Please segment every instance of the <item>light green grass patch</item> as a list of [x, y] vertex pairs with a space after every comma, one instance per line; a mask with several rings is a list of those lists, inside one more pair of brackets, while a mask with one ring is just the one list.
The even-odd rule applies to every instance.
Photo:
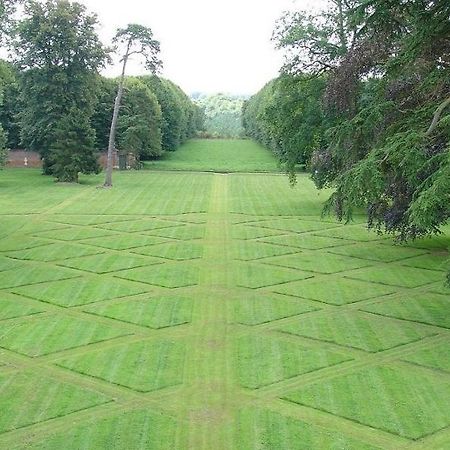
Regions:
[[157, 329], [175, 326], [191, 322], [192, 317], [193, 299], [174, 296], [170, 296], [133, 299], [93, 306], [84, 310], [89, 313], [119, 320], [151, 328]]
[[254, 289], [287, 283], [287, 282], [305, 279], [311, 277], [311, 274], [297, 270], [298, 271], [259, 264], [241, 263], [233, 266], [234, 272], [234, 277], [237, 286]]
[[52, 231], [41, 232], [34, 235], [38, 237], [53, 239], [65, 241], [79, 241], [85, 239], [104, 237], [115, 235], [116, 234], [108, 230], [104, 230], [96, 228], [80, 227], [71, 227], [60, 230], [56, 233]]
[[422, 250], [399, 246], [389, 245], [383, 245], [379, 243], [372, 243], [370, 244], [358, 244], [349, 246], [339, 247], [334, 249], [330, 249], [329, 252], [341, 255], [355, 257], [363, 259], [386, 262], [391, 262], [405, 259], [404, 264], [408, 265], [409, 258], [425, 253]]
[[121, 385], [140, 392], [148, 392], [180, 384], [183, 380], [185, 345], [179, 341], [159, 340], [157, 341], [145, 341], [119, 346], [105, 350], [92, 352], [79, 356], [65, 359], [59, 362], [58, 365], [76, 372], [101, 379], [111, 383]]
[[372, 263], [360, 259], [324, 253], [317, 253], [291, 255], [275, 258], [265, 261], [265, 263], [296, 269], [320, 273], [331, 274], [368, 266]]
[[32, 234], [42, 232], [57, 231], [67, 229], [69, 226], [66, 224], [57, 223], [55, 222], [34, 220], [28, 220], [27, 224], [22, 228], [20, 229], [20, 233], [27, 234]]
[[33, 371], [0, 375], [0, 390], [2, 394], [0, 398], [0, 432], [2, 433], [49, 420], [57, 417], [61, 417], [74, 412], [83, 410], [113, 401], [109, 398], [92, 390], [83, 389], [77, 386], [48, 377], [34, 369]]
[[249, 335], [238, 338], [235, 344], [237, 375], [241, 385], [251, 389], [256, 389], [300, 375], [344, 362], [353, 359], [346, 355], [315, 348], [308, 348], [279, 338], [269, 337], [262, 335]]
[[386, 299], [385, 301], [375, 303], [362, 307], [361, 309], [372, 313], [395, 318], [419, 322], [442, 327], [450, 328], [450, 302], [449, 298], [443, 295], [427, 293], [420, 293], [409, 296], [404, 294], [399, 298]]
[[26, 235], [17, 233], [5, 239], [0, 240], [0, 252], [9, 252], [19, 250], [23, 250], [32, 248], [48, 244], [48, 240], [40, 239]]
[[23, 268], [23, 263], [14, 259], [9, 258], [1, 256], [0, 257], [0, 272], [2, 271], [11, 270], [22, 266]]
[[163, 244], [159, 244], [147, 247], [144, 247], [132, 250], [134, 253], [162, 258], [172, 260], [177, 260], [179, 261], [197, 259], [202, 258], [203, 254], [203, 247], [201, 244], [189, 242], [171, 242]]
[[159, 244], [168, 241], [160, 237], [128, 234], [119, 234], [117, 235], [104, 238], [97, 238], [81, 241], [81, 243], [86, 244], [91, 246], [95, 246], [107, 249], [114, 250], [127, 250], [142, 247], [149, 245]]
[[[409, 246], [423, 249], [443, 251], [450, 251], [450, 242], [448, 234], [442, 234], [442, 235], [423, 238], [424, 239], [419, 239], [411, 243]], [[450, 227], [447, 227], [445, 231], [450, 231]]]
[[13, 216], [8, 216], [0, 215], [0, 240], [7, 236], [12, 234], [23, 228], [29, 221], [29, 217], [23, 217], [19, 215]]
[[36, 247], [31, 249], [12, 252], [7, 253], [8, 256], [19, 259], [27, 260], [48, 262], [90, 255], [94, 255], [102, 252], [102, 250], [91, 248], [85, 246], [68, 243], [52, 243], [52, 244]]
[[[23, 297], [18, 296], [4, 292], [0, 292], [0, 320], [10, 319], [20, 317], [37, 314], [46, 311], [42, 304], [36, 303], [30, 300]], [[0, 335], [3, 333], [0, 331]]]
[[441, 280], [441, 281], [429, 287], [431, 292], [445, 295], [450, 296], [450, 288], [446, 283], [445, 285], [445, 280]]
[[79, 450], [83, 449], [100, 450], [175, 450], [175, 438], [177, 430], [177, 423], [172, 418], [150, 410], [145, 409], [139, 411], [123, 412], [107, 418], [92, 420], [86, 423], [69, 428], [63, 432], [55, 433], [46, 439], [27, 446], [30, 450]]
[[2, 326], [2, 333], [0, 336], [0, 347], [22, 354], [32, 357], [36, 357], [53, 353], [115, 338], [131, 334], [132, 333], [127, 331], [91, 321], [56, 314], [49, 316], [36, 316], [30, 319], [24, 319], [13, 323], [9, 323]]
[[101, 254], [66, 260], [58, 263], [60, 265], [94, 273], [103, 274], [139, 267], [148, 266], [161, 263], [161, 261], [153, 258], [144, 257], [123, 253], [104, 253], [106, 254]]
[[146, 219], [142, 218], [143, 219], [132, 221], [123, 221], [116, 223], [107, 223], [98, 226], [101, 228], [121, 232], [139, 232], [160, 229], [168, 228], [176, 226], [183, 226], [180, 223], [167, 221], [154, 218], [150, 218]]
[[[0, 289], [12, 288], [46, 282], [48, 281], [69, 279], [77, 276], [77, 273], [71, 270], [48, 265], [29, 264], [27, 264], [11, 270], [0, 272]], [[33, 289], [31, 285], [29, 289]]]
[[338, 223], [334, 222], [316, 221], [308, 220], [304, 220], [300, 217], [287, 217], [285, 218], [275, 218], [256, 223], [253, 225], [255, 226], [290, 232], [300, 233], [316, 231], [323, 230], [332, 229], [343, 226]]
[[402, 345], [417, 341], [430, 336], [438, 334], [433, 330], [423, 326], [372, 316], [360, 312], [346, 311], [332, 314], [320, 314], [302, 317], [294, 323], [281, 327], [279, 330], [287, 333], [364, 350], [370, 352], [377, 352], [387, 350]]
[[364, 242], [379, 241], [389, 239], [385, 236], [381, 235], [373, 231], [369, 230], [365, 226], [361, 225], [349, 225], [335, 229], [324, 231], [315, 232], [315, 234], [319, 236], [339, 238], [341, 239], [359, 241]]
[[427, 367], [441, 370], [445, 371], [450, 372], [450, 346], [449, 342], [445, 342], [431, 348], [426, 348], [402, 358], [404, 360], [416, 364]]
[[292, 283], [281, 286], [277, 286], [273, 291], [283, 294], [314, 300], [325, 303], [336, 305], [343, 305], [381, 296], [395, 292], [395, 288], [376, 284], [343, 278], [321, 278]]
[[442, 279], [442, 273], [435, 271], [423, 270], [392, 264], [388, 265], [390, 266], [365, 268], [351, 273], [346, 276], [356, 279], [393, 286], [397, 286], [411, 288], [417, 287], [432, 283]]
[[251, 291], [248, 293], [243, 294], [235, 300], [234, 307], [234, 320], [238, 323], [246, 325], [256, 325], [313, 311], [320, 309], [312, 305], [309, 301], [299, 299], [295, 300], [288, 297], [275, 294], [267, 295], [262, 295]]
[[147, 234], [149, 234], [162, 237], [171, 239], [186, 240], [203, 239], [205, 236], [205, 230], [204, 226], [198, 225], [183, 225], [183, 226], [167, 228], [152, 231]]
[[121, 272], [115, 276], [125, 279], [149, 284], [169, 288], [175, 288], [191, 286], [198, 284], [199, 276], [199, 272], [198, 267], [192, 265], [188, 265], [189, 263], [168, 263], [149, 267], [137, 268]]
[[424, 269], [434, 270], [439, 271], [447, 271], [450, 269], [449, 264], [450, 253], [444, 252], [442, 253], [433, 253], [420, 256], [414, 258], [406, 259], [400, 262], [401, 265]]
[[234, 433], [235, 449], [256, 450], [334, 450], [376, 450], [377, 448], [347, 436], [342, 433], [317, 426], [261, 408], [247, 408], [239, 412]]
[[288, 234], [290, 235], [274, 236], [261, 239], [262, 241], [278, 245], [283, 245], [289, 247], [296, 247], [302, 249], [316, 250], [321, 249], [329, 248], [344, 245], [344, 241], [341, 239], [337, 239], [325, 237], [316, 236], [308, 234]]
[[246, 261], [271, 257], [281, 255], [291, 254], [299, 251], [298, 250], [290, 248], [283, 246], [279, 246], [271, 244], [260, 242], [254, 242], [236, 242], [233, 248], [233, 255], [234, 259]]
[[14, 289], [13, 292], [22, 295], [27, 296], [45, 302], [67, 307], [72, 307], [121, 297], [125, 297], [144, 293], [149, 291], [149, 289], [141, 285], [120, 280], [110, 277], [105, 276], [103, 277], [86, 277], [69, 280], [59, 281]]
[[238, 224], [233, 227], [231, 233], [232, 238], [235, 239], [247, 240], [266, 237], [280, 235], [283, 231], [277, 231], [266, 228], [257, 227], [246, 225], [242, 225]]
[[70, 225], [81, 225], [85, 226], [92, 225], [115, 224], [118, 222], [124, 222], [136, 220], [140, 218], [139, 216], [117, 215], [110, 215], [106, 214], [98, 215], [94, 213], [90, 215], [65, 215], [57, 214], [53, 215], [52, 220], [57, 223], [60, 223]]
[[450, 409], [447, 404], [450, 394], [450, 377], [437, 378], [433, 373], [429, 375], [413, 368], [380, 366], [370, 368], [314, 384], [293, 392], [283, 398], [290, 401], [318, 409], [379, 429], [411, 439], [419, 439], [446, 427], [450, 424]]

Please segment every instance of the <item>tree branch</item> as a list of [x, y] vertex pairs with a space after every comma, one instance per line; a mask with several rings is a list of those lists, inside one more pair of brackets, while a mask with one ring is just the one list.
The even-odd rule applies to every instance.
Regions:
[[426, 133], [426, 136], [429, 137], [433, 132], [437, 126], [439, 122], [441, 116], [446, 107], [450, 105], [450, 97], [449, 97], [442, 103], [441, 103], [435, 112], [434, 115], [432, 122], [429, 128]]

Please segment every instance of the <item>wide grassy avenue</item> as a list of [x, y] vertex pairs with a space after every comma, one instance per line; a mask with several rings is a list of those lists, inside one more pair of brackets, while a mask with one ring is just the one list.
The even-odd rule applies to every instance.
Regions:
[[248, 141], [193, 141], [173, 159], [152, 165], [157, 170], [115, 173], [115, 186], [112, 190], [96, 189], [103, 177], [83, 177], [80, 185], [56, 184], [35, 170], [4, 170], [0, 178], [0, 448], [55, 450], [137, 449], [170, 450], [293, 450], [445, 449], [450, 447], [450, 323], [449, 290], [444, 285], [449, 244], [448, 234], [396, 247], [387, 237], [367, 232], [361, 217], [347, 226], [319, 216], [327, 193], [318, 193], [305, 174], [293, 190], [284, 175], [273, 173], [225, 173], [276, 171], [276, 162], [268, 151]]

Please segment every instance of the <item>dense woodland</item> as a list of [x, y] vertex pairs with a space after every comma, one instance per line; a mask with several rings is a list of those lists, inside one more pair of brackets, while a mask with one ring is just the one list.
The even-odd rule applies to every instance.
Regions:
[[[107, 149], [113, 111], [119, 80], [102, 77], [99, 72], [110, 60], [113, 51], [101, 43], [96, 33], [97, 19], [80, 4], [50, 0], [45, 2], [25, 1], [24, 14], [18, 22], [11, 21], [16, 2], [2, 2], [3, 43], [11, 49], [12, 62], [0, 61], [0, 85], [2, 106], [0, 110], [0, 145], [3, 162], [7, 149], [25, 148], [39, 152], [44, 161], [44, 173], [55, 176], [58, 181], [76, 181], [79, 173], [98, 173], [100, 169], [97, 159], [97, 153]], [[152, 75], [137, 77], [126, 76], [115, 141], [118, 152], [133, 153], [138, 161], [158, 157], [167, 151], [173, 151], [203, 127], [201, 111], [178, 86], [168, 80], [158, 77], [155, 70]]]
[[286, 62], [279, 78], [270, 82], [244, 105], [244, 126], [248, 135], [273, 149], [285, 166], [294, 183], [297, 165], [307, 165], [318, 188], [332, 187], [334, 191], [326, 205], [326, 211], [336, 214], [339, 219], [351, 219], [353, 211], [364, 209], [367, 213], [369, 227], [393, 234], [401, 241], [437, 233], [448, 220], [450, 211], [450, 3], [445, 0], [424, 1], [410, 0], [332, 0], [322, 13], [288, 12], [279, 21], [273, 38], [279, 48], [285, 50]]

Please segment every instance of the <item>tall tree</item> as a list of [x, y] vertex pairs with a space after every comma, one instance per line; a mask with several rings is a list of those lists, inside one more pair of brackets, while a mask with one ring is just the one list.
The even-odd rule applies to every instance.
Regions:
[[97, 17], [88, 13], [83, 5], [63, 0], [48, 0], [43, 3], [31, 0], [25, 4], [25, 18], [18, 24], [15, 42], [16, 62], [22, 70], [21, 81], [23, 108], [20, 115], [22, 130], [22, 143], [28, 148], [39, 152], [44, 161], [44, 173], [53, 175], [60, 181], [78, 181], [78, 172], [87, 173], [99, 172], [99, 167], [94, 154], [94, 136], [90, 121], [94, 108], [96, 99], [95, 94], [98, 71], [105, 63], [107, 54], [96, 34]]
[[157, 72], [162, 64], [158, 56], [160, 50], [160, 46], [159, 42], [153, 39], [153, 34], [151, 29], [137, 24], [129, 24], [126, 28], [118, 30], [112, 42], [123, 50], [121, 61], [122, 63], [122, 72], [119, 81], [117, 95], [115, 99], [113, 114], [111, 125], [108, 148], [106, 175], [104, 187], [112, 187], [113, 153], [115, 148], [115, 144], [119, 112], [123, 94], [127, 63], [132, 55], [139, 55], [144, 59], [146, 68], [153, 73]]

